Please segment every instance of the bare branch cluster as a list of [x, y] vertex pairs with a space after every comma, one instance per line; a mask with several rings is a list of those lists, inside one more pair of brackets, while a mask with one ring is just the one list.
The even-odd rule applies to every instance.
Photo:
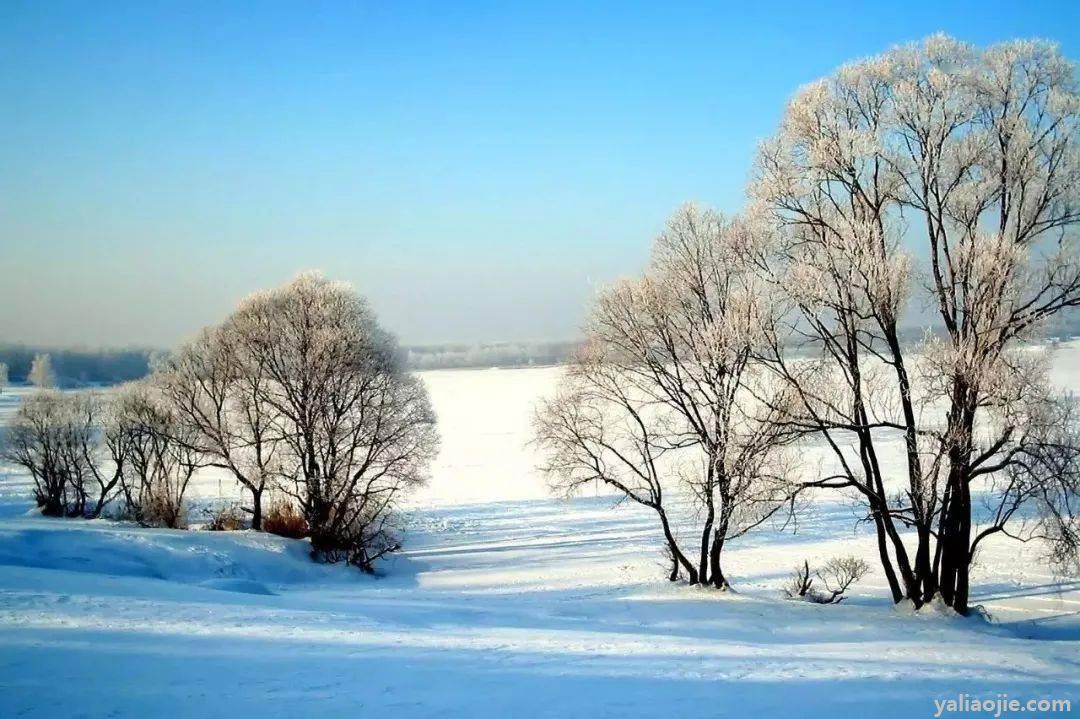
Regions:
[[98, 516], [113, 497], [118, 484], [125, 451], [123, 442], [114, 434], [100, 427], [100, 422], [110, 410], [110, 404], [100, 396], [86, 392], [65, 394], [48, 388], [34, 393], [22, 403], [7, 429], [3, 455], [5, 459], [25, 469], [34, 481], [36, 502], [45, 514], [53, 516]]
[[[868, 573], [869, 565], [860, 558], [850, 556], [832, 558], [812, 576], [808, 562], [804, 560], [803, 566], [795, 569], [783, 591], [789, 599], [800, 599], [819, 604], [838, 604], [845, 598], [845, 594], [852, 584], [858, 581]], [[815, 578], [823, 584], [824, 590], [814, 587]]]
[[[768, 287], [759, 281], [750, 263], [760, 239], [739, 221], [689, 204], [677, 211], [656, 243], [650, 268], [643, 277], [618, 284], [599, 297], [587, 324], [587, 342], [566, 373], [555, 397], [542, 406], [536, 417], [536, 439], [546, 454], [545, 472], [555, 490], [568, 495], [594, 484], [603, 484], [630, 500], [656, 511], [672, 561], [671, 579], [684, 572], [691, 582], [728, 586], [720, 564], [724, 544], [759, 526], [792, 500], [791, 458], [781, 450], [794, 434], [774, 419], [789, 400], [760, 381], [762, 374], [754, 359], [771, 307]], [[681, 548], [675, 532], [686, 518], [671, 515], [689, 500], [691, 515], [701, 517], [700, 540], [694, 558]], [[755, 394], [766, 394], [768, 402], [757, 401]]]

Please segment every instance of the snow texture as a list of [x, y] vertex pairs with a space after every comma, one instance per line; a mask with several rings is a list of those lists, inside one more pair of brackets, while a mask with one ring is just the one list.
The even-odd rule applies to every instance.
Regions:
[[[408, 517], [407, 548], [372, 578], [346, 567], [314, 564], [304, 543], [256, 533], [154, 530], [117, 522], [44, 519], [31, 509], [28, 478], [7, 467], [0, 474], [0, 717], [295, 717], [312, 716], [475, 717], [934, 716], [934, 699], [971, 697], [1065, 698], [1080, 708], [1080, 581], [1055, 576], [1040, 560], [1038, 546], [992, 541], [979, 556], [973, 601], [986, 611], [970, 619], [891, 606], [880, 574], [872, 573], [837, 607], [782, 600], [781, 587], [794, 565], [842, 554], [860, 555], [876, 568], [872, 533], [857, 524], [858, 508], [833, 494], [816, 498], [796, 529], [766, 528], [733, 544], [726, 562], [736, 592], [723, 594], [667, 583], [653, 515], [599, 495], [564, 501], [549, 498], [527, 444], [532, 403], [553, 388], [559, 369], [425, 372], [444, 442], [430, 486], [416, 496]], [[1055, 357], [1057, 380], [1080, 389], [1080, 349], [1068, 348]], [[235, 492], [226, 478], [204, 473], [195, 487], [196, 504]], [[0, 422], [13, 411], [25, 389], [0, 394]]]

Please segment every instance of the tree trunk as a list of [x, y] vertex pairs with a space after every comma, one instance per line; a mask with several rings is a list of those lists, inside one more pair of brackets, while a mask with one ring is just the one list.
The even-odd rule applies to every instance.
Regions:
[[714, 535], [710, 552], [710, 579], [712, 584], [716, 589], [727, 590], [730, 586], [721, 568], [721, 554], [726, 539], [727, 521], [723, 520]]
[[900, 393], [900, 399], [905, 428], [905, 446], [908, 469], [908, 479], [917, 528], [918, 546], [916, 551], [914, 572], [915, 590], [908, 593], [918, 607], [931, 600], [938, 588], [931, 565], [931, 539], [930, 524], [932, 520], [929, 514], [925, 489], [923, 482], [921, 457], [919, 453], [916, 418], [912, 400], [910, 379], [903, 361], [903, 352], [894, 321], [882, 325], [894, 362]]
[[948, 484], [949, 502], [944, 509], [946, 515], [942, 525], [942, 555], [939, 583], [942, 599], [960, 615], [968, 615], [969, 583], [969, 574], [972, 557], [970, 548], [972, 523], [970, 489], [968, 481], [975, 411], [971, 388], [963, 381], [955, 380], [952, 394], [948, 430], [953, 439], [948, 452], [949, 462]]
[[917, 580], [921, 586], [921, 595], [916, 603], [918, 607], [931, 601], [938, 590], [937, 580], [931, 562], [931, 554], [930, 550], [932, 537], [929, 527], [921, 522], [917, 529], [918, 541], [915, 570]]
[[699, 563], [698, 572], [699, 580], [703, 583], [709, 582], [710, 570], [710, 540], [713, 534], [713, 524], [715, 516], [714, 504], [710, 496], [708, 503], [706, 516], [701, 538]]
[[251, 528], [256, 531], [262, 531], [262, 517], [263, 513], [262, 506], [262, 497], [264, 489], [263, 487], [251, 489], [253, 502], [252, 509], [252, 513]]
[[47, 516], [63, 516], [65, 512], [61, 498], [49, 496], [41, 505], [42, 507], [42, 513]]
[[947, 540], [943, 551], [941, 585], [941, 595], [946, 604], [962, 615], [968, 615], [970, 562], [972, 558], [970, 549], [971, 521], [970, 496], [966, 482], [961, 481], [960, 485], [954, 488]]
[[673, 581], [677, 580], [678, 576], [678, 567], [681, 565], [687, 573], [689, 584], [694, 585], [698, 584], [699, 580], [699, 575], [697, 571], [678, 546], [670, 527], [666, 514], [662, 509], [656, 508], [660, 518], [664, 535], [673, 558], [674, 567], [672, 573], [669, 578]]
[[871, 509], [872, 514], [876, 529], [877, 543], [881, 565], [885, 574], [894, 603], [899, 603], [903, 598], [903, 593], [900, 587], [893, 564], [888, 552], [888, 539], [884, 525], [884, 521], [876, 509]]
[[[892, 546], [898, 572], [902, 587], [898, 584], [894, 596], [894, 601], [898, 602], [905, 597], [918, 603], [919, 585], [913, 572], [907, 550], [890, 513], [879, 461], [869, 431], [862, 431], [860, 435], [861, 451], [864, 456], [863, 464], [866, 469], [868, 478], [872, 480], [875, 495], [871, 502], [871, 507], [876, 516], [874, 521], [880, 521], [880, 527], [884, 532]], [[866, 415], [861, 414], [862, 422], [868, 422]], [[888, 549], [882, 549], [885, 557]]]
[[706, 513], [701, 535], [699, 549], [698, 578], [701, 583], [707, 583], [709, 575], [709, 558], [710, 544], [715, 516], [715, 506], [714, 489], [716, 485], [716, 462], [715, 449], [710, 447], [708, 451], [708, 465], [702, 495], [706, 508]]

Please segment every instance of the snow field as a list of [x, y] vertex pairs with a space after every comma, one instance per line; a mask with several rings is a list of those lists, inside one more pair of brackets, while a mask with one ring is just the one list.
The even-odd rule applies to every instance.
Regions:
[[[432, 481], [410, 504], [406, 547], [377, 578], [308, 561], [304, 543], [255, 533], [151, 530], [115, 522], [43, 519], [32, 512], [27, 477], [0, 472], [0, 716], [50, 717], [239, 716], [290, 717], [334, 715], [582, 717], [866, 715], [888, 717], [934, 716], [934, 699], [970, 696], [1070, 699], [1080, 707], [1080, 582], [1055, 576], [1041, 563], [1037, 546], [994, 540], [979, 557], [973, 602], [985, 606], [990, 621], [892, 607], [875, 564], [872, 538], [852, 503], [833, 495], [818, 497], [799, 520], [798, 531], [768, 526], [724, 549], [736, 593], [723, 594], [665, 582], [658, 530], [652, 514], [601, 494], [565, 501], [549, 498], [527, 443], [532, 403], [553, 388], [559, 369], [425, 372], [444, 438]], [[793, 566], [808, 558], [812, 565], [839, 554], [861, 555], [876, 569], [837, 607], [780, 600], [780, 588]], [[234, 495], [229, 481], [204, 473], [195, 486], [196, 504]], [[1080, 387], [1075, 348], [1059, 354], [1055, 371], [1069, 386]], [[18, 392], [0, 395], [0, 421], [14, 409]]]

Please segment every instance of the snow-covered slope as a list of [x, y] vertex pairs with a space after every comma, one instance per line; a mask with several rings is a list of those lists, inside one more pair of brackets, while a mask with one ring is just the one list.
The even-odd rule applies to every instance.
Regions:
[[[815, 502], [794, 535], [771, 528], [732, 545], [727, 567], [738, 593], [723, 595], [665, 582], [654, 521], [648, 513], [598, 496], [563, 502], [546, 498], [525, 445], [532, 401], [552, 387], [558, 369], [428, 373], [445, 443], [432, 483], [410, 509], [408, 547], [376, 578], [308, 561], [304, 543], [247, 532], [224, 533], [151, 530], [103, 521], [48, 520], [32, 514], [25, 477], [0, 474], [0, 717], [293, 716], [691, 717], [706, 716], [935, 716], [934, 701], [957, 697], [1065, 698], [1080, 708], [1080, 582], [1054, 577], [1038, 560], [1037, 547], [996, 541], [980, 557], [974, 601], [988, 610], [990, 621], [895, 609], [885, 598], [881, 578], [871, 574], [842, 605], [826, 607], [781, 600], [779, 589], [793, 564], [851, 553], [873, 560], [873, 545], [849, 503], [830, 497]], [[199, 488], [204, 497], [232, 489], [204, 476]]]

